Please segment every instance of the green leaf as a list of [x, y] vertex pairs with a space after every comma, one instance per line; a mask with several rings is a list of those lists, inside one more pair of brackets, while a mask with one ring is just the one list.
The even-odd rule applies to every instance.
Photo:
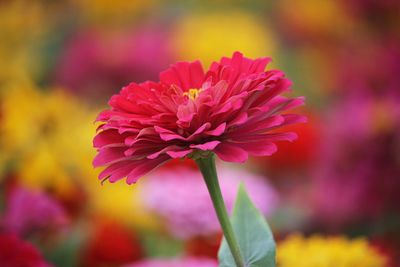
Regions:
[[[231, 220], [236, 239], [239, 244], [240, 250], [245, 262], [245, 267], [275, 267], [275, 257], [276, 251], [275, 244], [272, 233], [264, 217], [257, 209], [251, 201], [242, 184], [239, 189]], [[219, 267], [236, 267], [234, 260], [232, 256], [225, 238], [224, 237], [218, 254], [219, 262]]]

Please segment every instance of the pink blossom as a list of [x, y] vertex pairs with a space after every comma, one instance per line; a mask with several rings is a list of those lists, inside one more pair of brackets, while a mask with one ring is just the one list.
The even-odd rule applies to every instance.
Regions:
[[205, 73], [200, 62], [179, 62], [160, 74], [160, 82], [148, 81], [140, 84], [132, 83], [122, 89], [120, 93], [113, 96], [109, 102], [111, 108], [100, 113], [96, 121], [102, 122], [94, 139], [94, 145], [98, 151], [93, 163], [95, 167], [108, 166], [100, 173], [99, 178], [115, 182], [127, 176], [127, 184], [134, 183], [142, 176], [168, 160], [188, 156], [216, 153], [222, 160], [230, 162], [245, 162], [249, 155], [258, 156], [268, 156], [278, 150], [274, 142], [278, 140], [293, 141], [297, 134], [290, 132], [279, 132], [282, 126], [305, 121], [303, 116], [283, 112], [303, 104], [303, 98], [288, 98], [280, 95], [289, 90], [291, 83], [280, 70], [264, 70], [270, 59], [264, 58], [253, 60], [246, 58], [238, 51], [230, 58], [224, 58], [212, 64], [209, 70]]
[[[146, 206], [165, 219], [171, 233], [176, 237], [185, 239], [197, 236], [214, 234], [221, 230], [206, 186], [199, 171], [187, 168], [178, 168], [171, 170], [161, 170], [154, 173], [143, 185], [141, 190]], [[251, 197], [255, 204], [264, 215], [270, 215], [274, 210], [277, 205], [278, 199], [277, 193], [271, 188], [264, 178], [250, 173], [244, 170], [225, 167], [219, 168], [219, 178], [224, 200], [229, 211], [232, 210], [240, 182], [243, 182]]]
[[97, 96], [102, 93], [110, 93], [116, 86], [120, 87], [128, 82], [132, 79], [136, 79], [140, 80], [157, 78], [158, 73], [167, 66], [171, 58], [168, 46], [168, 34], [163, 28], [155, 26], [145, 26], [134, 32], [130, 31], [126, 32], [104, 33], [99, 31], [87, 30], [81, 32], [72, 37], [70, 41], [66, 44], [65, 50], [59, 61], [56, 71], [56, 81], [68, 89], [81, 94], [88, 94], [92, 96]]
[[13, 190], [8, 200], [6, 211], [2, 219], [4, 227], [6, 231], [13, 232], [24, 236], [37, 231], [47, 231], [58, 230], [66, 226], [68, 222], [67, 216], [63, 208], [56, 201], [45, 194], [40, 192], [35, 192], [19, 187]]
[[366, 93], [362, 94], [358, 93], [342, 100], [341, 104], [333, 108], [325, 120], [325, 127], [322, 138], [323, 144], [320, 152], [321, 156], [315, 165], [314, 206], [315, 215], [319, 221], [334, 228], [359, 222], [365, 223], [374, 220], [381, 220], [387, 214], [395, 214], [399, 212], [400, 197], [398, 190], [400, 183], [399, 147], [400, 143], [400, 110], [399, 99], [394, 98], [380, 97]]
[[218, 265], [216, 261], [211, 259], [206, 259], [188, 258], [186, 259], [161, 259], [147, 260], [128, 265], [124, 266], [125, 267], [217, 267]]

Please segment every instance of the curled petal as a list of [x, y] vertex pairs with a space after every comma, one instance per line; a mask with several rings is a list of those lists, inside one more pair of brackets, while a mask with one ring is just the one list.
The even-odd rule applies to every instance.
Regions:
[[214, 150], [217, 155], [223, 160], [229, 162], [236, 162], [241, 163], [245, 162], [248, 158], [248, 153], [243, 149], [239, 146], [235, 145], [225, 142], [218, 145]]
[[121, 147], [110, 147], [112, 148], [107, 148], [101, 149], [94, 159], [93, 162], [93, 166], [96, 167], [102, 166], [114, 162], [118, 161], [125, 158], [124, 152], [125, 148]]
[[163, 149], [151, 154], [146, 157], [149, 159], [154, 159], [160, 156], [160, 155], [172, 150], [181, 148], [175, 145], [170, 145], [172, 146], [168, 146], [164, 148]]
[[155, 126], [154, 128], [157, 133], [159, 133], [161, 139], [165, 141], [178, 140], [185, 140], [185, 137], [182, 136], [169, 130], [163, 128], [158, 126]]
[[173, 151], [171, 151], [173, 150], [165, 152], [170, 156], [170, 157], [175, 159], [176, 158], [182, 158], [184, 157], [194, 151], [192, 150], [194, 149], [187, 149], [189, 150]]
[[226, 123], [224, 123], [226, 122], [222, 123], [217, 127], [215, 129], [211, 130], [205, 132], [206, 135], [214, 136], [218, 136], [222, 135], [225, 131], [226, 127]]
[[156, 159], [150, 160], [143, 160], [143, 162], [141, 162], [133, 166], [131, 167], [133, 167], [127, 176], [127, 183], [129, 184], [136, 183], [137, 180], [144, 175], [148, 173], [155, 168], [170, 159], [171, 158], [165, 155], [166, 156], [161, 156]]
[[114, 129], [109, 129], [111, 130], [105, 130], [98, 133], [93, 140], [93, 146], [97, 148], [103, 147], [105, 146], [119, 144], [123, 144], [124, 142], [124, 136], [118, 133], [118, 131]]
[[251, 155], [256, 156], [269, 156], [276, 152], [277, 150], [277, 146], [273, 143], [270, 141], [265, 141], [263, 142], [249, 142], [240, 144], [240, 147], [245, 150]]
[[124, 161], [113, 164], [104, 169], [99, 175], [99, 179], [103, 181], [107, 179], [111, 182], [115, 182], [127, 176], [132, 169], [135, 165], [135, 161], [127, 160], [128, 161]]
[[213, 149], [222, 142], [218, 141], [209, 141], [211, 142], [202, 143], [204, 144], [194, 145], [190, 145], [191, 148], [199, 149], [205, 151], [209, 150], [213, 150]]

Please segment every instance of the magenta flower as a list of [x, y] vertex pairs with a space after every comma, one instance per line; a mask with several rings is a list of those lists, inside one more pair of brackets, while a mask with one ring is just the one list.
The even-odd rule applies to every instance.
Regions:
[[400, 214], [400, 196], [399, 192], [400, 184], [399, 146], [400, 134], [400, 99], [394, 97], [378, 96], [367, 93], [351, 95], [343, 98], [339, 105], [334, 106], [330, 111], [325, 119], [325, 128], [322, 134], [323, 145], [319, 154], [321, 155], [314, 166], [314, 196], [313, 209], [317, 220], [327, 226], [334, 229], [358, 223], [366, 224], [376, 222], [392, 214]]
[[33, 192], [23, 188], [16, 188], [11, 194], [9, 199], [8, 199], [6, 211], [2, 219], [2, 224], [6, 231], [13, 232], [23, 236], [25, 236], [35, 232], [46, 232], [63, 229], [67, 225], [68, 219], [63, 207], [53, 199], [41, 192]]
[[295, 140], [296, 133], [276, 131], [282, 126], [305, 121], [302, 116], [283, 112], [303, 104], [303, 98], [289, 98], [279, 95], [289, 90], [291, 83], [280, 70], [264, 70], [270, 59], [264, 58], [253, 60], [246, 58], [240, 53], [236, 52], [231, 58], [222, 58], [219, 63], [214, 62], [206, 73], [200, 62], [179, 62], [160, 74], [160, 82], [148, 81], [140, 84], [132, 83], [122, 89], [120, 93], [113, 96], [109, 102], [111, 109], [101, 112], [96, 121], [102, 122], [94, 139], [94, 145], [99, 151], [93, 163], [95, 167], [108, 166], [100, 173], [99, 178], [115, 182], [127, 176], [127, 184], [134, 183], [141, 177], [162, 163], [175, 158], [205, 156], [214, 151], [223, 161], [234, 162], [245, 162], [249, 155], [260, 156], [269, 156], [277, 150], [274, 142], [278, 140]]
[[217, 267], [218, 265], [216, 261], [211, 259], [207, 259], [187, 258], [185, 259], [161, 259], [147, 260], [128, 265], [124, 266], [125, 267]]
[[[154, 172], [141, 189], [144, 201], [147, 207], [152, 210], [166, 220], [169, 230], [174, 236], [184, 239], [199, 236], [208, 236], [219, 232], [220, 228], [218, 220], [213, 208], [211, 200], [205, 184], [199, 171], [187, 168], [177, 168], [172, 170], [163, 170]], [[220, 166], [219, 179], [225, 204], [227, 207], [228, 211], [232, 211], [234, 203], [240, 183], [243, 182], [257, 208], [265, 215], [270, 215], [275, 209], [278, 203], [278, 196], [272, 187], [268, 184], [264, 178], [250, 173], [244, 170], [225, 167]]]
[[56, 82], [57, 82], [68, 89], [80, 94], [86, 94], [92, 96], [96, 96], [107, 93], [107, 96], [115, 86], [120, 86], [127, 83], [132, 79], [137, 79], [141, 81], [145, 79], [152, 79], [157, 77], [158, 73], [166, 67], [170, 61], [172, 56], [168, 45], [158, 45], [168, 43], [169, 38], [168, 34], [162, 27], [156, 26], [144, 26], [135, 31], [117, 32], [109, 34], [99, 31], [89, 30], [83, 31], [75, 35], [67, 44], [58, 63], [56, 71]]

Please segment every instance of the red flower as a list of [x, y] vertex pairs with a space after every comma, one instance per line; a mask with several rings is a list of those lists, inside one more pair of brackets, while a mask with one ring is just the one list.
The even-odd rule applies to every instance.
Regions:
[[283, 72], [276, 70], [263, 71], [270, 59], [264, 58], [253, 60], [244, 57], [237, 51], [232, 58], [222, 58], [219, 63], [214, 62], [205, 74], [200, 61], [190, 62], [180, 62], [160, 74], [160, 82], [147, 82], [140, 84], [132, 83], [122, 89], [120, 93], [113, 96], [109, 102], [111, 109], [103, 111], [96, 120], [103, 122], [93, 144], [98, 150], [98, 154], [94, 160], [94, 166], [108, 166], [99, 176], [100, 180], [108, 178], [112, 183], [127, 176], [127, 184], [135, 183], [138, 178], [147, 173], [159, 165], [171, 159], [189, 156], [207, 155], [210, 151], [215, 152], [222, 160], [232, 162], [245, 162], [249, 155], [264, 156], [273, 154], [277, 150], [274, 140], [295, 140], [296, 134], [287, 132], [281, 133], [275, 131], [282, 126], [305, 121], [303, 116], [292, 114], [281, 114], [281, 112], [303, 104], [303, 98], [290, 99], [279, 95], [289, 89], [291, 82], [285, 78]]
[[191, 239], [186, 242], [185, 246], [185, 250], [188, 255], [193, 256], [202, 257], [217, 258], [218, 252], [220, 245], [222, 237], [222, 234], [216, 234], [214, 235], [205, 237], [199, 236]]
[[316, 118], [313, 118], [308, 115], [307, 116], [309, 120], [307, 124], [301, 124], [291, 125], [285, 128], [285, 130], [297, 132], [299, 138], [292, 145], [285, 142], [280, 142], [278, 145], [279, 150], [266, 161], [261, 159], [259, 162], [264, 165], [268, 164], [268, 167], [274, 169], [282, 171], [283, 170], [289, 170], [297, 172], [299, 168], [307, 168], [313, 163], [317, 155], [317, 151], [319, 143], [319, 133], [320, 129], [319, 124]]
[[132, 232], [119, 224], [111, 221], [103, 221], [97, 225], [94, 231], [93, 236], [89, 242], [83, 261], [84, 262], [83, 266], [89, 266], [93, 267], [106, 265], [119, 266], [122, 264], [139, 260], [142, 256], [142, 250], [139, 242]]
[[19, 239], [16, 235], [10, 234], [0, 234], [0, 266], [5, 267], [48, 267], [52, 266], [45, 262], [45, 261], [35, 247], [29, 243]]

